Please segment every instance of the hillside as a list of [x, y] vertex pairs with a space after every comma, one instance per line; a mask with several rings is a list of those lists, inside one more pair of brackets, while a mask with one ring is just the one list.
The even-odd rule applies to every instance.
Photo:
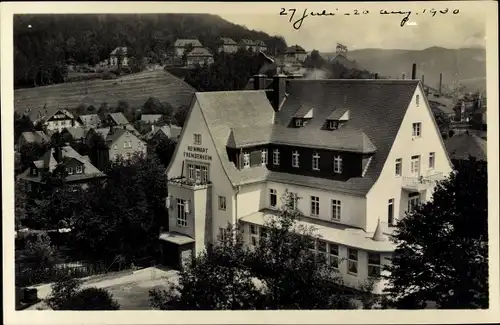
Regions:
[[263, 32], [251, 30], [239, 25], [231, 23], [216, 15], [202, 14], [76, 14], [55, 15], [46, 14], [42, 15], [14, 15], [14, 52], [15, 88], [40, 85], [40, 80], [46, 83], [61, 80], [59, 76], [46, 77], [59, 71], [68, 60], [72, 59], [79, 63], [88, 63], [93, 65], [109, 57], [110, 52], [118, 46], [128, 46], [129, 56], [134, 56], [139, 60], [147, 56], [157, 63], [165, 55], [172, 51], [174, 42], [179, 38], [198, 38], [204, 46], [210, 50], [217, 48], [220, 37], [229, 37], [237, 41], [245, 38], [264, 41], [271, 52], [283, 52], [287, 45], [282, 37], [268, 35]]
[[91, 105], [97, 108], [104, 102], [113, 107], [121, 100], [128, 102], [131, 107], [137, 107], [144, 104], [149, 97], [153, 97], [162, 102], [167, 102], [176, 108], [182, 105], [189, 106], [191, 100], [195, 90], [191, 86], [162, 69], [124, 76], [113, 80], [100, 80], [66, 83], [41, 87], [14, 90], [14, 110], [22, 114], [27, 108], [39, 109], [45, 106], [50, 109], [54, 107], [74, 109], [80, 104], [87, 106]]
[[[443, 85], [450, 86], [456, 81], [468, 87], [470, 91], [480, 90], [484, 90], [486, 86], [486, 56], [485, 49], [475, 48], [451, 49], [447, 49], [439, 47], [433, 47], [422, 50], [364, 49], [349, 51], [347, 55], [350, 60], [355, 60], [361, 68], [387, 76], [394, 78], [401, 78], [403, 74], [410, 78], [413, 63], [417, 63], [417, 77], [425, 76], [425, 83], [433, 87], [437, 87], [439, 82], [439, 74], [443, 72]], [[327, 56], [332, 54], [327, 53], [322, 54]]]

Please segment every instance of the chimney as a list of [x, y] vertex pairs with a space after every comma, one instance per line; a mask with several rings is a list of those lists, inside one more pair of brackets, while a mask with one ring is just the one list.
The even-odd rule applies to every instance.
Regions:
[[60, 144], [58, 144], [54, 147], [54, 151], [53, 155], [57, 163], [61, 162], [62, 160], [62, 149]]
[[416, 79], [416, 67], [417, 67], [416, 63], [413, 63], [412, 68], [412, 75], [411, 79], [414, 80]]
[[442, 73], [440, 73], [439, 83], [438, 90], [440, 96], [442, 93]]
[[424, 73], [421, 78], [421, 81], [423, 85], [425, 85], [425, 81], [424, 83], [425, 80], [424, 77]]
[[156, 131], [155, 130], [155, 125], [153, 124], [152, 123], [151, 128], [152, 132]]
[[287, 76], [283, 74], [276, 74], [273, 78], [273, 89], [272, 104], [275, 110], [275, 111], [279, 111], [280, 107], [280, 105], [285, 96], [286, 86], [286, 80]]
[[110, 124], [109, 128], [109, 132], [111, 135], [114, 131], [114, 127], [113, 124]]
[[254, 90], [262, 90], [266, 88], [266, 75], [262, 74], [257, 74], [253, 76], [253, 80]]
[[378, 79], [378, 73], [375, 73], [374, 78], [374, 79]]
[[405, 79], [405, 74], [403, 72], [402, 76], [402, 79]]
[[372, 238], [375, 241], [386, 241], [387, 238], [383, 232], [381, 225], [380, 219], [378, 219], [378, 221], [376, 229]]

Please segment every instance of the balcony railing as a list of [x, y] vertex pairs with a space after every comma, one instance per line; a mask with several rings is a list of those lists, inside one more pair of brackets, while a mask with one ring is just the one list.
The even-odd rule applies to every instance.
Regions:
[[403, 188], [410, 190], [418, 191], [422, 191], [428, 189], [436, 184], [436, 182], [440, 181], [444, 179], [444, 174], [441, 172], [437, 172], [430, 175], [415, 177], [403, 177]]
[[212, 185], [210, 184], [213, 184], [209, 181], [204, 182], [202, 181], [197, 181], [183, 177], [177, 177], [168, 179], [168, 184], [174, 184], [182, 186], [184, 186], [196, 189], [206, 188]]

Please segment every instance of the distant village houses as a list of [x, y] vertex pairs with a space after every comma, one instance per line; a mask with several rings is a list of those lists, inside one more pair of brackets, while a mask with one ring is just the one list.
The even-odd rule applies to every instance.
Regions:
[[86, 115], [80, 115], [77, 119], [80, 124], [85, 127], [97, 127], [102, 123], [98, 114], [88, 114]]
[[188, 49], [190, 45], [193, 49], [202, 48], [203, 46], [199, 40], [197, 39], [178, 39], [174, 44], [175, 53], [178, 57], [182, 57], [187, 49]]
[[191, 67], [198, 65], [202, 66], [209, 65], [213, 64], [214, 62], [213, 56], [207, 49], [203, 48], [196, 48], [191, 51], [191, 52], [187, 54], [186, 59], [186, 66]]
[[304, 48], [298, 45], [294, 45], [289, 47], [285, 50], [285, 59], [288, 60], [292, 60], [294, 59], [299, 61], [302, 62], [306, 59], [307, 55], [307, 53]]
[[255, 41], [248, 39], [241, 39], [239, 43], [239, 47], [245, 49], [245, 50], [249, 50], [256, 51], [257, 47], [257, 45]]
[[69, 127], [80, 126], [74, 115], [65, 109], [51, 108], [45, 108], [33, 109], [28, 109], [24, 114], [29, 118], [33, 125], [40, 125], [45, 128], [49, 134], [56, 131], [61, 132], [64, 128]]
[[220, 40], [221, 44], [218, 49], [219, 52], [229, 53], [233, 53], [237, 52], [238, 48], [238, 43], [232, 39], [227, 37], [222, 37]]
[[23, 132], [19, 138], [17, 144], [17, 148], [21, 148], [26, 145], [29, 144], [37, 144], [39, 145], [50, 142], [50, 137], [42, 131], [33, 131], [31, 132]]
[[161, 114], [142, 114], [141, 117], [141, 121], [146, 123], [151, 124], [159, 122], [163, 115]]
[[121, 61], [121, 66], [128, 66], [127, 47], [116, 47], [110, 54], [110, 61], [109, 61], [111, 66], [118, 66]]
[[266, 42], [264, 42], [260, 40], [256, 41], [256, 51], [259, 52], [267, 52], [267, 47], [265, 43]]

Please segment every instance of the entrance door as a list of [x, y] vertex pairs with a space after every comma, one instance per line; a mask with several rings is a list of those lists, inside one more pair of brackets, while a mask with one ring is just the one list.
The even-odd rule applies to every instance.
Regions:
[[420, 175], [420, 156], [418, 155], [416, 156], [412, 156], [411, 159], [411, 173], [413, 177], [419, 177]]

